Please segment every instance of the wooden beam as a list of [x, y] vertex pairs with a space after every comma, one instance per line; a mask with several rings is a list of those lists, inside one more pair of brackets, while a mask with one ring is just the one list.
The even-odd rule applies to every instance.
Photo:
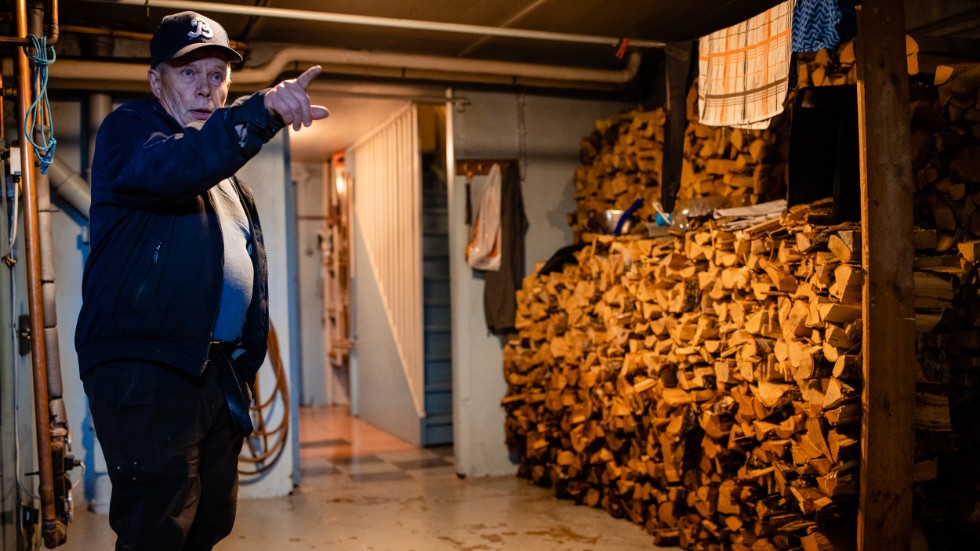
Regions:
[[910, 154], [909, 91], [905, 52], [904, 4], [902, 0], [865, 0], [860, 7], [857, 45], [863, 256], [863, 262], [867, 275], [863, 289], [864, 330], [863, 337], [863, 365], [864, 375], [860, 481], [860, 507], [858, 519], [858, 550], [909, 550], [911, 546], [913, 465], [914, 461], [914, 372], [913, 213], [912, 198], [914, 187]]

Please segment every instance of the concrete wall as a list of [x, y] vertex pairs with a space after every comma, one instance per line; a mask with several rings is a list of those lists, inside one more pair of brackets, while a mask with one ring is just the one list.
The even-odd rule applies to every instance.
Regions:
[[[547, 260], [556, 249], [572, 243], [572, 235], [564, 215], [574, 209], [574, 172], [578, 165], [580, 139], [593, 131], [595, 121], [632, 107], [618, 102], [574, 99], [540, 95], [527, 95], [456, 90], [455, 94], [468, 100], [463, 108], [451, 110], [454, 159], [520, 159], [525, 177], [522, 185], [525, 210], [530, 226], [525, 242], [526, 271], [533, 270], [535, 262]], [[504, 413], [499, 404], [507, 388], [502, 376], [502, 340], [487, 331], [483, 313], [484, 277], [468, 268], [463, 255], [466, 240], [464, 176], [453, 176], [450, 192], [450, 243], [453, 307], [454, 438], [458, 473], [469, 476], [499, 475], [515, 472], [515, 466], [510, 462], [504, 442]], [[483, 178], [476, 178], [472, 202], [475, 206]]]
[[322, 197], [325, 165], [321, 163], [292, 163], [292, 174], [295, 191], [297, 215], [296, 221], [299, 288], [300, 300], [298, 305], [301, 320], [300, 335], [302, 354], [300, 369], [300, 405], [305, 406], [322, 406], [327, 404], [326, 361], [324, 303], [324, 267], [318, 234], [325, 225]]
[[[269, 296], [270, 320], [276, 330], [288, 387], [293, 397], [297, 395], [295, 384], [299, 352], [295, 325], [298, 316], [295, 310], [298, 306], [290, 291], [296, 288], [298, 281], [294, 257], [289, 259], [290, 237], [294, 236], [293, 188], [289, 171], [286, 133], [281, 133], [239, 172], [239, 176], [253, 191], [264, 233], [269, 271]], [[294, 457], [298, 449], [298, 420], [296, 416], [295, 398], [291, 398], [293, 408], [290, 414], [289, 442], [275, 467], [257, 478], [242, 478], [240, 498], [249, 498], [287, 495], [292, 491], [296, 465]], [[259, 372], [259, 388], [264, 389], [261, 398], [268, 399], [267, 391], [275, 385], [269, 358]], [[282, 402], [276, 402], [266, 419], [267, 427], [277, 427], [285, 413]]]

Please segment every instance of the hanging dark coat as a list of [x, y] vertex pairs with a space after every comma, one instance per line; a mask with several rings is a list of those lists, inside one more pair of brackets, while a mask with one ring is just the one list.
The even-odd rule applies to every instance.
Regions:
[[516, 291], [520, 288], [524, 273], [525, 244], [524, 239], [529, 225], [524, 211], [520, 177], [517, 164], [512, 162], [506, 165], [502, 170], [500, 214], [501, 262], [499, 271], [485, 271], [484, 309], [487, 326], [491, 333], [501, 335], [514, 331], [516, 311]]

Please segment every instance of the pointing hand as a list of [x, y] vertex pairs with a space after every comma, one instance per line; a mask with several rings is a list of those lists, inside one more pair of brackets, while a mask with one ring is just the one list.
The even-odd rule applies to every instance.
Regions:
[[264, 100], [266, 108], [271, 112], [278, 115], [287, 125], [292, 125], [294, 130], [300, 130], [301, 126], [310, 126], [314, 120], [324, 119], [330, 115], [326, 107], [311, 104], [306, 89], [322, 71], [321, 66], [313, 66], [308, 69], [297, 78], [285, 80], [266, 93]]

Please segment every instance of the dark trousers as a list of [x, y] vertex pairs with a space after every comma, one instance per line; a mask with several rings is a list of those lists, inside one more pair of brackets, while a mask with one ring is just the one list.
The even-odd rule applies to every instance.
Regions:
[[238, 484], [237, 462], [244, 441], [231, 420], [215, 367], [209, 365], [202, 377], [194, 378], [161, 365], [137, 361], [117, 361], [98, 366], [84, 376], [83, 381], [98, 438], [105, 456], [112, 486], [109, 521], [117, 536], [116, 551], [183, 550], [187, 551], [210, 550], [215, 543], [230, 533], [235, 520]]

